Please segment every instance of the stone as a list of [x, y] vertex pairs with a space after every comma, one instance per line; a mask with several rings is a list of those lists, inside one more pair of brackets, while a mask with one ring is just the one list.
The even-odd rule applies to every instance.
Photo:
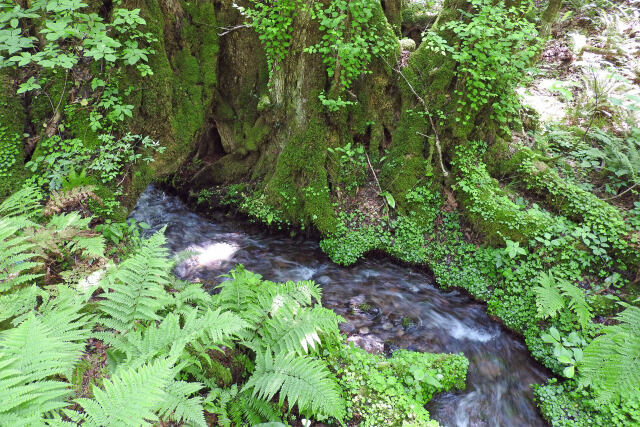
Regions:
[[407, 51], [412, 52], [416, 50], [416, 43], [413, 39], [409, 38], [404, 38], [399, 41], [401, 47], [403, 51]]
[[352, 323], [346, 322], [345, 323], [341, 323], [339, 324], [339, 328], [341, 332], [349, 334], [354, 332], [356, 328], [355, 327]]
[[361, 348], [369, 353], [374, 353], [378, 354], [384, 352], [384, 345], [383, 341], [376, 337], [371, 335], [364, 336], [358, 335], [353, 335], [347, 339], [347, 342], [351, 342], [355, 345]]

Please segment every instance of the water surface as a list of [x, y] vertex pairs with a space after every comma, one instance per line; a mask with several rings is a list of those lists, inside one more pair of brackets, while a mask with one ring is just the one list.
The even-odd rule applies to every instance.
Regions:
[[[166, 237], [171, 251], [195, 250], [200, 254], [178, 265], [176, 272], [181, 278], [215, 284], [223, 279], [219, 277], [239, 263], [270, 281], [314, 280], [323, 287], [323, 304], [350, 321], [341, 327], [363, 346], [388, 352], [396, 348], [405, 348], [417, 351], [463, 353], [470, 361], [466, 391], [441, 394], [427, 406], [433, 417], [445, 426], [546, 426], [538, 413], [529, 384], [544, 382], [545, 370], [530, 357], [523, 343], [486, 315], [485, 307], [458, 291], [443, 291], [434, 286], [433, 278], [415, 268], [399, 265], [387, 259], [369, 259], [351, 267], [341, 267], [332, 263], [320, 250], [317, 241], [268, 235], [243, 222], [222, 218], [212, 222], [190, 211], [179, 199], [151, 186], [142, 195], [130, 217], [150, 225], [153, 232], [167, 224]], [[367, 311], [358, 309], [364, 302]]]

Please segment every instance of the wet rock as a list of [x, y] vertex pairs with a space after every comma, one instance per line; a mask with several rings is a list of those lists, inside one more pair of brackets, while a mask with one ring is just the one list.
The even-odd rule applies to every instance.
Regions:
[[359, 333], [363, 335], [369, 334], [370, 331], [368, 327], [363, 327], [359, 329]]
[[376, 353], [376, 354], [384, 352], [384, 343], [377, 337], [370, 335], [363, 336], [359, 335], [353, 335], [348, 338], [346, 342], [353, 342], [357, 346], [370, 353]]
[[386, 331], [388, 331], [392, 329], [393, 327], [392, 323], [388, 322], [386, 322], [382, 325], [382, 329]]
[[347, 323], [343, 323], [339, 324], [339, 328], [341, 332], [348, 334], [349, 334], [354, 332], [356, 328], [355, 327], [352, 323], [346, 322]]
[[480, 360], [477, 364], [477, 368], [480, 374], [485, 377], [493, 379], [499, 378], [501, 371], [500, 365], [496, 362], [491, 360]]
[[350, 299], [348, 303], [350, 307], [356, 308], [363, 304], [365, 300], [365, 296], [363, 295], [358, 295]]

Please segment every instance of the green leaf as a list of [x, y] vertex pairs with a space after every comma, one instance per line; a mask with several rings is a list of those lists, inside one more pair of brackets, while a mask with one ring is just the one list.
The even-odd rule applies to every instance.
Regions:
[[571, 365], [571, 366], [564, 367], [563, 374], [566, 378], [573, 378], [575, 373], [575, 366]]

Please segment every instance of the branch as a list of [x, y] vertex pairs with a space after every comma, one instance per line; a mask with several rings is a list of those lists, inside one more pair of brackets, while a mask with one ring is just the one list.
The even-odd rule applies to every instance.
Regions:
[[252, 26], [249, 24], [242, 24], [244, 25], [239, 25], [232, 27], [223, 27], [220, 29], [224, 30], [223, 32], [218, 34], [218, 36], [223, 36], [233, 31], [245, 28], [249, 28]]

